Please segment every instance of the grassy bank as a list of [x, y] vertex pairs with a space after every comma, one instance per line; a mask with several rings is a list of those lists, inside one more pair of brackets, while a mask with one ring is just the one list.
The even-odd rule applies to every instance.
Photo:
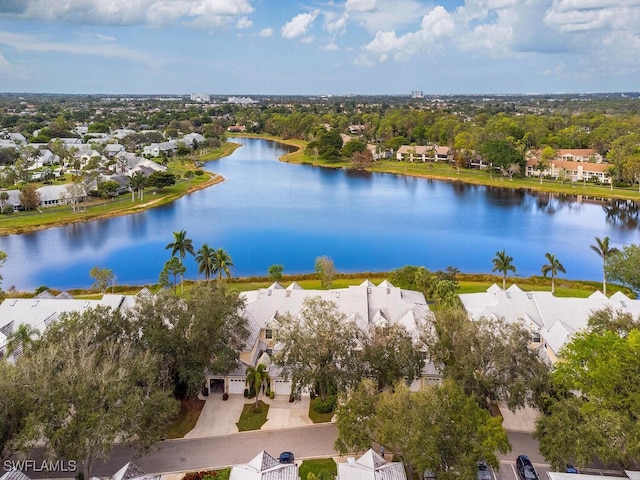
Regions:
[[59, 206], [24, 212], [17, 212], [10, 215], [0, 215], [0, 235], [5, 235], [27, 233], [52, 227], [136, 213], [170, 203], [187, 194], [210, 186], [223, 181], [222, 177], [212, 172], [206, 172], [202, 175], [187, 179], [185, 175], [198, 169], [195, 161], [203, 162], [217, 159], [228, 155], [241, 145], [235, 143], [226, 143], [218, 149], [208, 149], [204, 152], [197, 152], [193, 155], [175, 158], [169, 162], [168, 169], [178, 179], [175, 185], [156, 191], [151, 188], [144, 189], [144, 197], [141, 201], [136, 198], [132, 201], [130, 194], [121, 195], [113, 199], [89, 198], [81, 211], [74, 212], [70, 206]]
[[[434, 163], [417, 163], [401, 162], [393, 160], [376, 161], [367, 171], [374, 172], [388, 173], [471, 184], [559, 194], [587, 199], [603, 199], [610, 198], [640, 201], [640, 192], [635, 188], [625, 188], [594, 184], [589, 182], [572, 182], [543, 179], [542, 184], [538, 178], [528, 177], [519, 177], [512, 180], [499, 174], [491, 174], [485, 170], [458, 169], [450, 164]], [[281, 156], [280, 160], [289, 163], [335, 168], [351, 168], [351, 163], [347, 161], [331, 162], [305, 155], [304, 150], [308, 142], [297, 139], [282, 139], [274, 136], [251, 134], [244, 134], [237, 137], [262, 138], [297, 147], [297, 151]]]

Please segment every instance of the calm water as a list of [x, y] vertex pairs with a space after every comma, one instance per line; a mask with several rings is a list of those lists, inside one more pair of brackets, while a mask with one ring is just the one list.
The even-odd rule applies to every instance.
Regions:
[[[276, 159], [286, 151], [285, 146], [258, 139], [239, 139], [244, 144], [229, 157], [207, 164], [207, 168], [225, 176], [226, 182], [180, 199], [171, 205], [130, 216], [67, 226], [27, 235], [0, 237], [0, 248], [10, 256], [2, 271], [4, 288], [32, 289], [40, 285], [68, 289], [92, 284], [88, 271], [95, 265], [112, 268], [120, 284], [154, 283], [170, 253], [164, 248], [173, 238], [172, 232], [185, 228], [197, 251], [203, 243], [226, 249], [234, 260], [234, 276], [264, 275], [271, 264], [282, 263], [286, 273], [311, 272], [317, 255], [331, 256], [340, 272], [390, 270], [407, 264], [422, 265], [434, 270], [453, 265], [465, 272], [490, 272], [495, 251], [505, 249], [513, 258], [519, 276], [539, 274], [546, 252], [554, 253], [565, 266], [569, 278], [600, 280], [602, 264], [589, 247], [595, 236], [609, 236], [614, 246], [640, 242], [637, 205], [624, 202], [610, 206], [500, 189], [383, 174], [364, 173], [284, 164]], [[191, 258], [187, 260], [187, 278], [197, 278], [196, 262]]]

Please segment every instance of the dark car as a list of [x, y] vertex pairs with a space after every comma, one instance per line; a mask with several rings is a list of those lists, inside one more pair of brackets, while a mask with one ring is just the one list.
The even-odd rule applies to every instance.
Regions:
[[279, 463], [284, 464], [293, 464], [295, 460], [294, 455], [292, 452], [282, 452], [279, 457]]
[[524, 455], [517, 456], [516, 465], [516, 469], [521, 480], [540, 480], [528, 456]]
[[490, 468], [485, 461], [482, 460], [477, 462], [477, 480], [493, 480], [493, 476]]

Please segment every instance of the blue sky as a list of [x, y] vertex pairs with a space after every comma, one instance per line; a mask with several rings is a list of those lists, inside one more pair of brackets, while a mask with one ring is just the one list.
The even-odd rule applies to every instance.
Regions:
[[195, 92], [218, 94], [407, 94], [416, 89], [429, 94], [611, 92], [640, 90], [640, 0], [456, 0], [452, 1], [396, 0], [297, 1], [293, 0], [0, 0], [0, 92], [181, 94]]

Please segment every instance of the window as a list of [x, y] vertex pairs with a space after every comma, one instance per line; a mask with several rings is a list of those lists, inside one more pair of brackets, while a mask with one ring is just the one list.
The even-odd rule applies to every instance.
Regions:
[[265, 338], [268, 339], [272, 339], [273, 337], [273, 330], [271, 328], [267, 328], [265, 331]]
[[539, 332], [533, 332], [532, 335], [532, 341], [535, 343], [540, 343], [541, 339], [540, 334]]

